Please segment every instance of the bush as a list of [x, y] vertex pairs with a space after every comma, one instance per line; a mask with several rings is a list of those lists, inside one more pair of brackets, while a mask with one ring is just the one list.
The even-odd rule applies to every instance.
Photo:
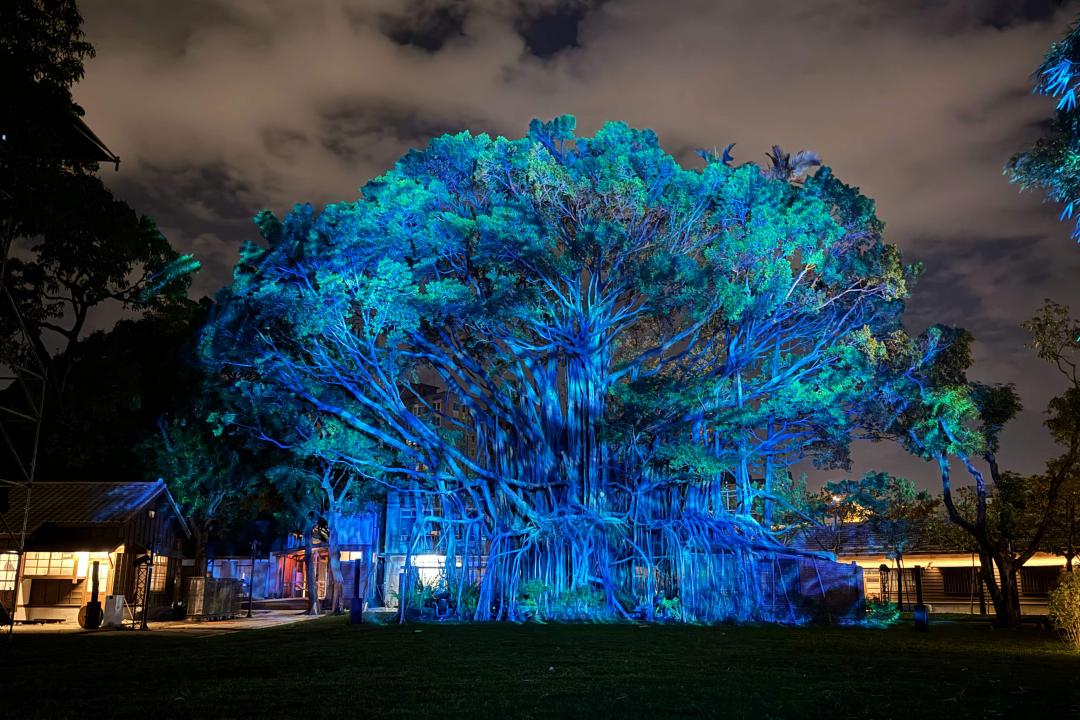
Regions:
[[895, 603], [887, 600], [883, 600], [876, 598], [871, 598], [866, 603], [866, 623], [871, 626], [882, 627], [889, 626], [897, 623], [900, 619], [900, 613]]
[[657, 599], [654, 612], [657, 619], [666, 620], [682, 620], [682, 613], [681, 602], [678, 596], [667, 598], [662, 592]]
[[598, 588], [586, 585], [563, 591], [555, 599], [551, 606], [551, 617], [563, 620], [584, 620], [597, 619], [605, 614], [606, 604], [604, 592]]
[[[477, 608], [479, 600], [480, 588], [478, 584], [474, 583], [467, 583], [461, 591], [460, 604], [456, 608], [458, 616], [463, 619], [471, 619]], [[453, 583], [449, 588], [452, 603], [457, 603], [458, 599], [458, 583]]]
[[1059, 586], [1049, 594], [1048, 610], [1049, 618], [1067, 642], [1076, 649], [1080, 651], [1080, 573], [1074, 572], [1063, 575]]

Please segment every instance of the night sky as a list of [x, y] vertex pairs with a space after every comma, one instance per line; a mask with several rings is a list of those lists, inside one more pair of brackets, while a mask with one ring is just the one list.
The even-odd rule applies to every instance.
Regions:
[[[1004, 435], [1002, 466], [1034, 473], [1055, 450], [1041, 425], [1046, 402], [1064, 384], [1026, 348], [1020, 324], [1048, 297], [1080, 309], [1080, 248], [1038, 194], [1019, 194], [1000, 172], [1009, 156], [1036, 138], [1054, 103], [1031, 95], [1029, 74], [1080, 10], [1079, 4], [1046, 0], [715, 0], [681, 1], [368, 0], [311, 2], [235, 0], [82, 0], [86, 34], [99, 51], [74, 93], [92, 127], [123, 160], [120, 172], [102, 171], [107, 183], [140, 212], [153, 216], [177, 249], [195, 253], [204, 265], [193, 290], [210, 295], [227, 282], [241, 242], [256, 236], [250, 218], [262, 207], [284, 212], [295, 202], [323, 203], [356, 198], [358, 187], [435, 134], [464, 130], [521, 137], [531, 118], [575, 114], [581, 134], [591, 134], [607, 119], [655, 129], [666, 149], [688, 166], [701, 164], [693, 150], [735, 143], [736, 162], [761, 161], [771, 145], [816, 151], [846, 181], [876, 199], [889, 241], [901, 247], [906, 260], [926, 263], [906, 316], [911, 332], [936, 322], [965, 326], [977, 336], [975, 379], [1015, 383], [1028, 410]], [[879, 467], [940, 489], [936, 469], [884, 444], [857, 448], [855, 472]], [[810, 473], [813, 480], [843, 475]]]

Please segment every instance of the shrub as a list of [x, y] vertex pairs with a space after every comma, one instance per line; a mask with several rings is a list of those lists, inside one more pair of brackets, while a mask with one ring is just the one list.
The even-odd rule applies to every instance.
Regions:
[[872, 598], [866, 602], [866, 622], [868, 625], [881, 627], [892, 625], [898, 622], [900, 618], [900, 614], [895, 603], [890, 601]]
[[[461, 590], [460, 603], [456, 608], [459, 617], [469, 620], [476, 610], [479, 601], [480, 589], [479, 585], [475, 583], [467, 583]], [[453, 583], [449, 589], [451, 596], [451, 602], [458, 603], [458, 583]]]
[[656, 601], [655, 616], [659, 619], [682, 620], [682, 613], [681, 602], [678, 596], [668, 598], [661, 594]]
[[576, 620], [597, 619], [604, 614], [606, 602], [604, 592], [598, 588], [586, 585], [566, 590], [560, 593], [551, 605], [551, 615], [556, 618], [567, 620]]
[[1074, 572], [1064, 574], [1058, 587], [1050, 593], [1048, 605], [1049, 617], [1066, 641], [1076, 649], [1080, 651], [1080, 573]]

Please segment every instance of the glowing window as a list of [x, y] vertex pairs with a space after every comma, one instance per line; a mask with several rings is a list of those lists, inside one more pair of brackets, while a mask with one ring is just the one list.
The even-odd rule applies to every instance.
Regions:
[[164, 590], [167, 578], [168, 564], [169, 558], [161, 555], [155, 555], [153, 562], [153, 573], [151, 579], [151, 592], [160, 592]]
[[15, 577], [18, 560], [18, 556], [13, 553], [0, 554], [0, 591], [7, 591], [14, 590], [15, 586]]
[[45, 552], [26, 552], [24, 559], [24, 576], [35, 576], [42, 577], [49, 576], [74, 577], [75, 573], [77, 558], [75, 553]]
[[99, 592], [105, 592], [111, 562], [108, 553], [100, 552], [77, 552], [76, 556], [77, 562], [76, 577], [86, 579], [86, 592], [90, 592], [92, 587], [92, 570], [94, 561], [98, 562], [98, 572]]

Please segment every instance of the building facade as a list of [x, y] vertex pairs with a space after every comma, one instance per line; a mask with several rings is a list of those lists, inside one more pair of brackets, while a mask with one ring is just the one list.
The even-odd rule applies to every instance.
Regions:
[[[184, 565], [184, 550], [191, 533], [163, 482], [42, 482], [14, 487], [2, 517], [6, 531], [0, 538], [0, 598], [9, 616], [18, 621], [52, 621], [77, 622], [93, 591], [93, 569], [96, 562], [99, 600], [104, 606], [108, 596], [118, 597], [129, 615], [141, 608], [132, 608], [141, 565], [149, 565], [148, 617], [159, 615], [181, 599], [182, 578], [192, 570]], [[20, 557], [18, 549], [28, 488], [30, 492], [25, 552]]]
[[[802, 534], [797, 541], [807, 549], [835, 552], [838, 562], [857, 563], [863, 570], [864, 593], [868, 599], [887, 599], [909, 610], [916, 602], [915, 572], [920, 568], [923, 601], [934, 613], [994, 614], [994, 608], [979, 573], [978, 553], [946, 549], [935, 545], [915, 528], [900, 561], [884, 548], [867, 522], [815, 528]], [[1018, 579], [1021, 613], [1029, 615], [1046, 615], [1049, 592], [1055, 588], [1066, 569], [1063, 557], [1040, 552], [1035, 554], [1020, 570]]]

